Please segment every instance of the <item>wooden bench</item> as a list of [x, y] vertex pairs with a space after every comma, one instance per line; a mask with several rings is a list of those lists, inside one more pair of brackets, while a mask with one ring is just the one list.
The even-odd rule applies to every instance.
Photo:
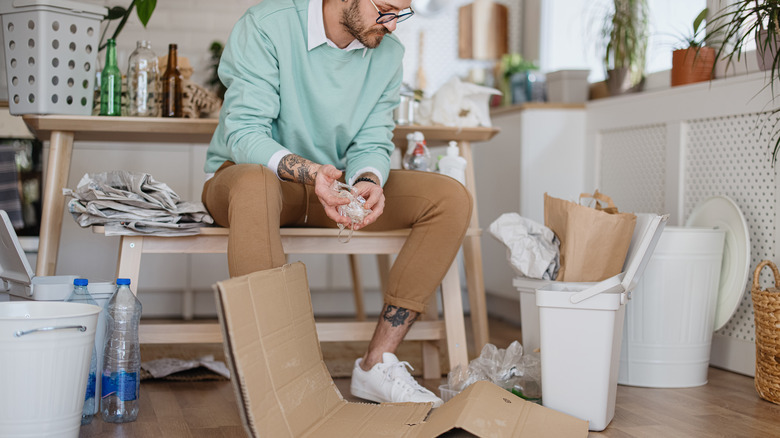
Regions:
[[[437, 340], [446, 340], [450, 370], [460, 364], [466, 367], [468, 363], [465, 329], [458, 264], [456, 259], [444, 278], [441, 286], [443, 318], [439, 319], [435, 295], [422, 319], [414, 323], [405, 340], [423, 341], [423, 374], [425, 378], [439, 378], [441, 373]], [[348, 243], [341, 243], [338, 239], [338, 229], [311, 228], [282, 228], [281, 233], [283, 246], [286, 254], [376, 254], [383, 258], [379, 263], [389, 267], [389, 255], [399, 252], [409, 233], [409, 229], [379, 232], [358, 231], [353, 233]], [[117, 278], [130, 278], [132, 286], [138, 284], [142, 256], [149, 253], [190, 254], [227, 253], [228, 228], [208, 227], [202, 229], [200, 234], [192, 236], [164, 237], [154, 236], [121, 236], [117, 272]], [[222, 343], [222, 336], [218, 322], [184, 322], [180, 323], [142, 323], [139, 330], [142, 343]], [[351, 341], [369, 341], [376, 325], [376, 321], [350, 321], [346, 322], [316, 322], [320, 342]], [[359, 268], [353, 264], [353, 281], [359, 286]], [[358, 308], [362, 310], [362, 291], [355, 297], [361, 301]], [[95, 226], [92, 232], [103, 233], [105, 229]]]

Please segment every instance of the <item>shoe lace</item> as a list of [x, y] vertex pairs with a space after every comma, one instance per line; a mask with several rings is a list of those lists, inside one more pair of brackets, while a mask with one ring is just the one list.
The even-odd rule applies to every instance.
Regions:
[[389, 365], [387, 370], [386, 379], [399, 380], [406, 384], [411, 390], [426, 391], [414, 378], [409, 372], [415, 370], [408, 361], [399, 361], [399, 362]]

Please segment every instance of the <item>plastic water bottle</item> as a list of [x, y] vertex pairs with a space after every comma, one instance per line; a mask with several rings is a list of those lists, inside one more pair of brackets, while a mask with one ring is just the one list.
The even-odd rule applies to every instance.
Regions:
[[407, 135], [408, 145], [406, 153], [403, 159], [403, 168], [409, 170], [413, 170], [428, 171], [431, 167], [431, 156], [426, 144], [422, 132], [416, 131], [415, 132]]
[[[83, 425], [91, 423], [93, 416], [96, 412], [97, 408], [95, 403], [96, 389], [97, 361], [97, 352], [93, 343], [90, 365], [85, 394], [85, 399], [82, 412], [82, 419], [81, 424]], [[97, 303], [88, 291], [88, 279], [78, 278], [73, 281], [74, 286], [73, 290], [65, 301], [96, 305]]]
[[121, 278], [116, 281], [116, 291], [109, 300], [106, 306], [107, 328], [102, 375], [101, 399], [100, 406], [103, 421], [114, 423], [132, 422], [137, 418], [139, 407], [140, 379], [140, 347], [138, 333], [138, 328], [143, 307], [130, 289], [130, 279]]

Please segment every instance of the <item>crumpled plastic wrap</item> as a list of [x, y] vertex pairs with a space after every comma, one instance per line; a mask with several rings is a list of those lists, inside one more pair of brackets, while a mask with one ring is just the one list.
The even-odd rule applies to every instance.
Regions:
[[528, 400], [536, 400], [541, 399], [541, 365], [539, 353], [524, 353], [522, 345], [518, 341], [514, 341], [505, 349], [500, 349], [492, 344], [487, 344], [483, 347], [480, 356], [470, 362], [467, 369], [463, 369], [459, 364], [448, 375], [448, 381], [449, 389], [459, 392], [475, 382], [482, 380], [489, 381]]
[[560, 242], [552, 230], [532, 220], [523, 217], [516, 213], [505, 213], [498, 217], [489, 227], [489, 233], [507, 247], [507, 257], [513, 269], [520, 275], [531, 278], [554, 280], [560, 266]]
[[[346, 198], [350, 201], [349, 204], [338, 206], [338, 211], [341, 216], [350, 218], [352, 224], [359, 224], [373, 211], [365, 207], [366, 200], [355, 191], [354, 187], [335, 180], [330, 188], [340, 197]], [[340, 230], [339, 239], [342, 243], [346, 243], [351, 239], [352, 228], [350, 225], [350, 232], [346, 239], [342, 239], [341, 232], [346, 227], [340, 223], [338, 225]]]
[[421, 102], [416, 115], [417, 123], [424, 125], [441, 125], [459, 127], [491, 127], [491, 122], [489, 112], [489, 100], [491, 95], [502, 94], [499, 90], [462, 81], [455, 75], [437, 90], [432, 97]]

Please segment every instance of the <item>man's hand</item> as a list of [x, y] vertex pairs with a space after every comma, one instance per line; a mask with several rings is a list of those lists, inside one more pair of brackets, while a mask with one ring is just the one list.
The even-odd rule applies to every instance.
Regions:
[[318, 197], [324, 209], [327, 216], [336, 222], [348, 227], [351, 223], [351, 219], [340, 215], [338, 211], [338, 207], [349, 203], [348, 199], [337, 195], [331, 188], [334, 182], [341, 177], [342, 173], [332, 165], [322, 165], [314, 171], [314, 179], [315, 193]]
[[[374, 183], [366, 181], [360, 181], [354, 184], [355, 191], [366, 200], [364, 207], [373, 210], [370, 214], [364, 218], [363, 222], [357, 224], [353, 224], [353, 230], [358, 230], [376, 221], [379, 216], [383, 213], [385, 202], [385, 198], [382, 187], [378, 183]], [[367, 177], [374, 181], [379, 179], [371, 174], [365, 174], [360, 177]]]

